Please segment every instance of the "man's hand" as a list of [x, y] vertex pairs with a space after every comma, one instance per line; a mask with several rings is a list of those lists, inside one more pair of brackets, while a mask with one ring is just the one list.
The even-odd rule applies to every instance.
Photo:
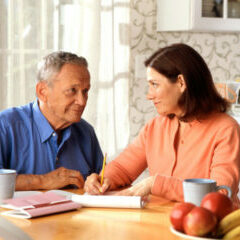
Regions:
[[106, 178], [104, 178], [102, 187], [100, 183], [102, 177], [95, 173], [94, 173], [87, 177], [87, 178], [85, 182], [84, 189], [88, 194], [95, 195], [100, 195], [107, 191], [109, 189], [110, 185], [110, 180]]
[[84, 184], [84, 179], [79, 171], [67, 169], [63, 167], [59, 168], [46, 174], [41, 175], [21, 174], [17, 176], [16, 183], [16, 190], [28, 190], [47, 189], [45, 190], [56, 189], [61, 188], [66, 186], [72, 184], [76, 185], [78, 188], [82, 188]]
[[71, 184], [75, 185], [79, 188], [82, 188], [84, 184], [84, 179], [80, 173], [79, 171], [67, 169], [63, 167], [61, 167], [59, 168], [46, 174], [42, 175], [42, 185], [44, 188], [45, 189], [56, 189], [64, 187]]

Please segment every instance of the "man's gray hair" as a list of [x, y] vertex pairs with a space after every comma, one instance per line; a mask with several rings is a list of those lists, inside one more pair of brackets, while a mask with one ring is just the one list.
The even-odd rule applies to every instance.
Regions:
[[57, 51], [50, 54], [46, 56], [39, 62], [38, 67], [37, 76], [37, 80], [38, 82], [45, 81], [49, 83], [50, 83], [51, 79], [52, 76], [60, 71], [64, 64], [69, 63], [78, 65], [83, 66], [87, 68], [88, 66], [87, 60], [83, 57], [80, 57], [75, 54], [68, 52], [61, 51]]

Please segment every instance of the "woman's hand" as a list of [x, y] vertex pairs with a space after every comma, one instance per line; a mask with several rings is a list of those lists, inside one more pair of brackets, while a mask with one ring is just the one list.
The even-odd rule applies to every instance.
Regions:
[[103, 183], [101, 186], [101, 176], [95, 173], [94, 173], [87, 177], [87, 178], [84, 185], [84, 189], [88, 194], [95, 195], [100, 195], [107, 191], [109, 189], [110, 185], [110, 180], [106, 178], [103, 179]]
[[141, 196], [143, 197], [149, 195], [151, 193], [151, 189], [154, 182], [154, 176], [150, 176], [138, 183], [127, 189], [121, 191], [115, 194], [115, 195], [130, 196]]

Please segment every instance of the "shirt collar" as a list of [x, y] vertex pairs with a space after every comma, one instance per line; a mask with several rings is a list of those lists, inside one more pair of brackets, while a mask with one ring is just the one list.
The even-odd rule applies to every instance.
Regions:
[[[200, 121], [202, 120], [195, 119], [194, 120], [187, 122], [186, 126], [187, 128], [191, 128], [196, 125], [202, 122]], [[178, 125], [179, 123], [179, 119], [175, 116], [174, 118], [177, 123]]]
[[51, 126], [45, 117], [40, 110], [39, 106], [38, 105], [38, 100], [36, 99], [33, 104], [33, 118], [38, 130], [39, 134], [41, 138], [41, 141], [42, 143], [46, 141], [54, 132], [53, 128]]

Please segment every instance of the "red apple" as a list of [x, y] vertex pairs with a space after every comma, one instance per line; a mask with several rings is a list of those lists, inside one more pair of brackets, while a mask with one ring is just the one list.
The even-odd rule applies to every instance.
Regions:
[[209, 210], [202, 207], [194, 207], [184, 218], [183, 223], [183, 227], [186, 234], [194, 236], [203, 236], [211, 232], [215, 227], [217, 223], [217, 217], [210, 211]]
[[183, 231], [183, 219], [187, 213], [188, 214], [195, 206], [195, 205], [191, 203], [183, 202], [184, 203], [179, 203], [175, 204], [175, 205], [172, 210], [170, 214], [170, 220], [172, 224], [173, 228], [179, 231]]
[[217, 192], [212, 192], [205, 195], [201, 202], [201, 206], [209, 210], [214, 213], [217, 217], [219, 221], [228, 214], [233, 211], [234, 207], [232, 200], [227, 196], [221, 193]]
[[233, 211], [238, 210], [239, 209], [239, 205], [237, 203], [233, 202]]

